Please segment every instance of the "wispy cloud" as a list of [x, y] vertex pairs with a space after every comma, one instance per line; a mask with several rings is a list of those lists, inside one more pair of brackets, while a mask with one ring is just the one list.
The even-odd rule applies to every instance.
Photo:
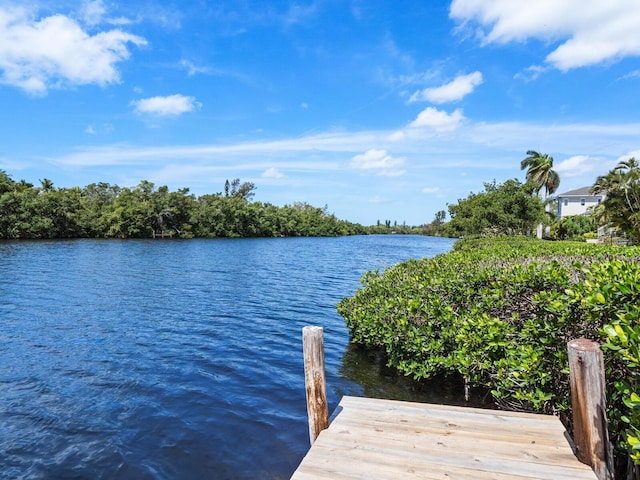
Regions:
[[81, 14], [83, 19], [86, 24], [91, 25], [96, 25], [101, 24], [106, 13], [106, 8], [105, 8], [102, 0], [85, 0], [81, 7]]
[[549, 70], [549, 67], [540, 66], [536, 65], [528, 66], [524, 71], [516, 73], [514, 76], [515, 79], [523, 80], [525, 82], [535, 81], [538, 77], [544, 73]]
[[274, 167], [270, 167], [262, 173], [262, 177], [267, 178], [272, 178], [276, 179], [283, 178], [286, 176], [278, 170], [278, 169]]
[[410, 102], [424, 101], [428, 101], [435, 104], [440, 104], [458, 101], [474, 91], [476, 87], [483, 83], [483, 77], [481, 72], [477, 71], [466, 75], [460, 75], [450, 82], [438, 87], [427, 88], [416, 92], [410, 97]]
[[[120, 75], [116, 65], [130, 57], [129, 44], [141, 46], [146, 44], [146, 39], [127, 33], [119, 29], [104, 31], [91, 35], [83, 30], [77, 22], [69, 17], [59, 14], [46, 17], [36, 20], [31, 12], [20, 8], [8, 8], [0, 6], [0, 82], [14, 86], [34, 95], [45, 95], [50, 88], [61, 88], [67, 86], [97, 84], [102, 86], [120, 81]], [[101, 15], [95, 6], [93, 16]]]
[[[292, 168], [300, 170], [339, 170], [341, 159], [364, 155], [358, 162], [365, 166], [367, 157], [372, 164], [376, 157], [385, 158], [389, 151], [399, 152], [401, 158], [433, 158], [434, 166], [459, 168], [459, 163], [443, 164], [440, 159], [443, 152], [465, 160], [470, 164], [485, 165], [492, 157], [490, 152], [513, 152], [513, 161], [517, 168], [533, 137], [544, 144], [544, 150], [558, 158], [564, 153], [598, 151], [598, 158], [616, 159], [622, 152], [626, 155], [637, 150], [637, 133], [640, 129], [640, 123], [597, 124], [593, 123], [477, 122], [467, 120], [459, 123], [456, 131], [436, 136], [427, 134], [431, 129], [414, 128], [411, 135], [393, 138], [396, 131], [388, 130], [340, 131], [265, 141], [193, 145], [163, 145], [150, 147], [120, 144], [76, 148], [73, 152], [50, 159], [54, 164], [72, 166], [145, 165], [152, 160], [158, 164], [186, 160], [208, 162], [218, 162], [225, 159], [243, 169], [238, 158], [245, 158], [247, 165], [262, 172], [271, 168]], [[482, 152], [484, 162], [478, 163], [478, 152]], [[305, 154], [317, 161], [309, 161], [300, 154]], [[282, 159], [275, 163], [265, 157]], [[449, 114], [442, 112], [446, 124]]]
[[182, 59], [179, 63], [179, 67], [187, 71], [187, 75], [191, 77], [199, 74], [209, 74], [214, 73], [212, 69], [208, 67], [198, 66], [192, 62], [188, 60]]
[[636, 70], [634, 70], [626, 74], [619, 79], [622, 80], [623, 80], [640, 78], [640, 69]]
[[156, 96], [130, 102], [136, 112], [142, 114], [147, 114], [164, 117], [173, 116], [177, 116], [201, 108], [201, 104], [193, 97], [176, 94], [168, 96]]

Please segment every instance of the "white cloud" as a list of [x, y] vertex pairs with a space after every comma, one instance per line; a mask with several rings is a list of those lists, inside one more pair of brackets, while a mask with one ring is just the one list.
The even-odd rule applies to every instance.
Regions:
[[441, 190], [440, 187], [426, 187], [422, 189], [422, 193], [428, 194], [432, 193], [436, 193], [440, 191]]
[[432, 103], [439, 104], [458, 101], [474, 91], [475, 88], [483, 82], [482, 72], [476, 71], [466, 75], [460, 75], [450, 82], [439, 87], [425, 89], [414, 93], [409, 100], [411, 102], [422, 101], [426, 100]]
[[401, 157], [395, 158], [388, 154], [386, 150], [380, 149], [368, 149], [365, 153], [354, 156], [349, 164], [353, 168], [367, 170], [377, 170], [378, 175], [393, 177], [401, 175], [405, 173], [404, 170], [397, 168], [404, 164], [406, 159]]
[[620, 161], [625, 161], [632, 157], [640, 160], [640, 149], [635, 149], [637, 150], [630, 151], [627, 153], [623, 155], [618, 157], [615, 163], [617, 165]]
[[464, 122], [464, 117], [461, 110], [457, 109], [450, 114], [445, 111], [439, 110], [433, 107], [428, 107], [420, 113], [416, 119], [408, 125], [411, 128], [420, 128], [427, 127], [439, 132], [450, 131], [457, 129]]
[[81, 10], [84, 22], [90, 25], [96, 25], [101, 23], [106, 11], [102, 0], [85, 0]]
[[200, 103], [196, 101], [194, 97], [186, 96], [178, 94], [167, 96], [158, 96], [146, 98], [131, 102], [134, 108], [137, 113], [161, 116], [175, 116], [192, 111], [201, 107]]
[[85, 129], [85, 133], [92, 135], [96, 135], [97, 133], [97, 132], [93, 125], [88, 125]]
[[640, 24], [640, 4], [638, 0], [538, 0], [534, 1], [522, 0], [453, 0], [450, 9], [450, 16], [465, 26], [472, 22], [477, 22], [483, 30], [478, 33], [484, 43], [504, 44], [515, 41], [522, 42], [532, 38], [539, 39], [549, 43], [562, 42], [546, 56], [546, 62], [563, 71], [620, 59], [631, 56], [640, 56], [640, 36], [637, 29]]
[[594, 171], [596, 166], [599, 168], [601, 163], [598, 159], [585, 155], [575, 155], [557, 164], [554, 168], [561, 177], [577, 177]]
[[285, 176], [284, 174], [280, 172], [277, 168], [273, 167], [271, 167], [262, 173], [262, 177], [267, 178], [276, 178], [274, 179], [284, 178]]
[[71, 85], [97, 84], [102, 86], [119, 82], [120, 76], [116, 67], [117, 63], [129, 58], [130, 54], [128, 47], [129, 43], [139, 46], [146, 44], [146, 40], [118, 29], [100, 32], [90, 36], [73, 20], [63, 15], [55, 15], [35, 20], [23, 9], [9, 9], [0, 7], [0, 82], [17, 87], [31, 94], [42, 95], [50, 88], [58, 88]]

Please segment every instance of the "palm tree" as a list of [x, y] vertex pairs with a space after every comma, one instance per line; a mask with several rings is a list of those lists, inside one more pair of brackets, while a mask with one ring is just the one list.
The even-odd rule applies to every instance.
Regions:
[[45, 179], [40, 180], [41, 184], [41, 191], [46, 192], [51, 192], [53, 188], [53, 183], [54, 182], [49, 179], [45, 178]]
[[544, 187], [545, 191], [544, 199], [547, 200], [548, 196], [556, 191], [560, 183], [560, 179], [558, 173], [553, 170], [553, 157], [547, 154], [542, 154], [536, 151], [529, 150], [525, 159], [521, 161], [521, 170], [528, 169], [526, 175], [526, 179], [533, 182], [537, 185], [536, 194]]
[[592, 188], [593, 193], [605, 193], [605, 198], [596, 211], [598, 219], [618, 228], [627, 234], [634, 243], [640, 243], [640, 163], [633, 157], [621, 162], [606, 175], [599, 176]]

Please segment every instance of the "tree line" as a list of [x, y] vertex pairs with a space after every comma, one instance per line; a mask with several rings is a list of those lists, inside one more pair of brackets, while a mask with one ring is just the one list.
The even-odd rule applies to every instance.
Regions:
[[38, 187], [23, 180], [17, 181], [0, 169], [0, 239], [115, 238], [150, 238], [156, 235], [184, 238], [310, 236], [333, 236], [371, 233], [364, 226], [339, 219], [325, 208], [314, 207], [305, 202], [298, 202], [281, 207], [251, 200], [256, 188], [254, 184], [236, 179], [225, 182], [224, 192], [195, 197], [186, 187], [173, 192], [166, 186], [157, 187], [151, 182], [144, 180], [132, 189], [102, 182], [90, 184], [82, 188], [55, 188], [51, 180], [45, 178]]
[[[583, 234], [595, 234], [597, 227], [606, 227], [614, 230], [616, 234], [625, 237], [634, 244], [640, 244], [640, 164], [634, 157], [624, 160], [606, 174], [598, 177], [590, 190], [595, 194], [604, 194], [604, 200], [588, 215], [579, 215], [557, 219], [554, 205], [556, 201], [551, 195], [559, 188], [560, 177], [553, 167], [553, 157], [530, 149], [526, 158], [521, 161], [521, 169], [527, 171], [524, 184], [517, 179], [510, 179], [503, 183], [489, 182], [484, 184], [484, 191], [470, 195], [454, 204], [447, 205], [450, 221], [445, 221], [447, 212], [443, 210], [437, 212], [433, 221], [422, 228], [424, 234], [457, 237], [473, 235], [530, 235], [539, 224], [549, 225], [551, 237], [555, 239], [584, 239]], [[544, 188], [544, 196], [539, 194]]]

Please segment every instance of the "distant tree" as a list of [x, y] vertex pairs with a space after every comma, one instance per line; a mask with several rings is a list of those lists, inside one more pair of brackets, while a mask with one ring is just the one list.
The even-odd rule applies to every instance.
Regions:
[[255, 184], [251, 182], [241, 182], [239, 178], [234, 178], [230, 183], [228, 179], [225, 182], [225, 196], [229, 197], [230, 196], [244, 199], [249, 200], [255, 195], [254, 191], [256, 188]]
[[432, 224], [436, 226], [440, 225], [445, 222], [446, 214], [445, 210], [441, 210], [437, 212], [436, 213]]
[[40, 188], [24, 181], [16, 182], [5, 172], [0, 169], [0, 239], [77, 238], [81, 237], [100, 238], [148, 238], [158, 233], [175, 235], [183, 238], [202, 237], [253, 237], [289, 235], [294, 236], [330, 236], [369, 233], [365, 227], [340, 220], [330, 213], [327, 205], [320, 209], [301, 201], [284, 207], [247, 201], [254, 195], [255, 184], [237, 179], [225, 182], [225, 194], [204, 195], [196, 199], [186, 187], [173, 192], [166, 186], [157, 187], [151, 182], [143, 180], [134, 188], [122, 188], [104, 183], [94, 183], [82, 188], [54, 188], [51, 180], [43, 179]]
[[41, 184], [41, 191], [49, 193], [53, 188], [54, 184], [53, 183], [50, 179], [44, 179], [40, 180]]
[[546, 200], [548, 196], [556, 191], [560, 183], [559, 175], [553, 169], [553, 157], [547, 154], [543, 154], [533, 150], [528, 150], [526, 158], [521, 161], [521, 170], [527, 169], [526, 175], [526, 179], [536, 185], [536, 194], [543, 188], [545, 189], [544, 199]]
[[530, 186], [515, 179], [506, 181], [502, 184], [497, 184], [495, 180], [491, 183], [485, 183], [485, 192], [471, 193], [467, 198], [459, 200], [457, 204], [449, 205], [448, 207], [451, 220], [446, 224], [448, 235], [457, 237], [475, 234], [494, 235], [508, 234], [527, 234], [537, 222], [544, 218], [544, 207], [542, 201], [537, 197], [530, 195]]

